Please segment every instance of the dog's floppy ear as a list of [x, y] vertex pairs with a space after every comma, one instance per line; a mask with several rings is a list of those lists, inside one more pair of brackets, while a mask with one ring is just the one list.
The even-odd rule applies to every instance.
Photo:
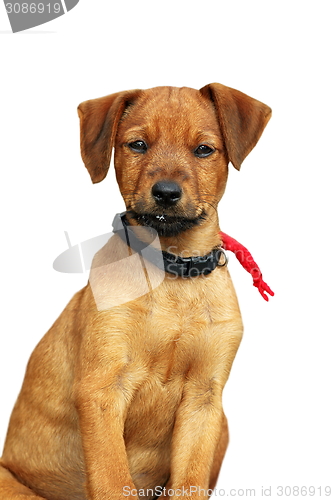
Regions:
[[78, 112], [80, 120], [80, 135], [81, 155], [84, 163], [89, 172], [93, 183], [97, 183], [103, 180], [106, 176], [110, 165], [112, 149], [113, 148], [119, 121], [125, 109], [139, 94], [141, 90], [133, 90], [116, 93], [96, 99], [85, 101], [78, 106]]
[[209, 98], [213, 101], [217, 114], [229, 160], [238, 171], [243, 161], [257, 143], [263, 131], [271, 116], [271, 109], [266, 105], [237, 90], [230, 88], [218, 83], [212, 83], [200, 89], [201, 94]]

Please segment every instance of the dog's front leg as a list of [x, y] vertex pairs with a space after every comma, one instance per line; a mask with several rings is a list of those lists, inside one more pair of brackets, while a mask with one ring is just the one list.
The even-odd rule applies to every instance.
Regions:
[[[172, 443], [171, 474], [167, 487], [183, 496], [190, 495], [191, 499], [195, 498], [206, 499], [207, 495], [215, 454], [221, 434], [221, 428], [224, 418], [221, 401], [222, 387], [213, 377], [205, 382], [195, 380], [189, 381], [185, 384], [182, 401], [177, 412]], [[168, 496], [168, 490], [165, 495]]]
[[[129, 487], [131, 491], [135, 488], [130, 474], [123, 435], [127, 402], [130, 397], [130, 391], [126, 392], [120, 381], [119, 374], [115, 374], [112, 378], [108, 377], [108, 384], [103, 387], [99, 376], [98, 380], [90, 379], [81, 381], [78, 387], [76, 402], [80, 426], [86, 473], [86, 486], [88, 500], [124, 500], [123, 490], [124, 486]], [[137, 496], [129, 496], [130, 500]]]

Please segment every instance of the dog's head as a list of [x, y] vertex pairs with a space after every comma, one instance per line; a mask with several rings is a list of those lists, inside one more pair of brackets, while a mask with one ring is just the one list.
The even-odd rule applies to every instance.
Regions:
[[138, 224], [153, 227], [162, 236], [174, 236], [200, 223], [215, 210], [225, 190], [229, 161], [239, 170], [242, 162], [257, 143], [271, 115], [270, 107], [238, 91], [214, 82], [197, 91], [191, 88], [159, 87], [147, 90], [124, 91], [80, 104], [78, 109], [81, 125], [81, 151], [83, 160], [94, 183], [102, 181], [108, 172], [113, 146], [115, 150], [114, 159], [117, 179], [130, 218]]

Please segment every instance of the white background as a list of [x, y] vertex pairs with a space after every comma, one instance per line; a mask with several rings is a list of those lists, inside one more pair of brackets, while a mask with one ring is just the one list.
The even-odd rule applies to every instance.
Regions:
[[166, 85], [200, 87], [215, 81], [238, 89], [273, 107], [273, 116], [256, 148], [245, 161], [240, 172], [230, 168], [229, 186], [219, 209], [222, 230], [237, 238], [250, 249], [276, 296], [267, 304], [252, 285], [249, 277], [232, 258], [230, 268], [238, 294], [246, 331], [224, 394], [224, 407], [229, 419], [231, 440], [219, 481], [220, 488], [256, 488], [256, 496], [261, 496], [261, 488], [272, 486], [272, 497], [276, 496], [276, 486], [332, 486], [332, 304], [331, 300], [332, 258], [332, 36], [331, 6], [329, 1], [209, 1], [81, 1], [73, 10], [58, 19], [24, 33], [11, 34], [4, 7], [0, 5], [1, 80], [0, 105], [1, 218], [0, 443], [2, 447], [11, 410], [20, 388], [26, 363], [33, 348], [59, 314], [75, 291], [86, 284], [87, 276], [60, 274], [52, 269], [53, 259], [67, 247], [63, 231], [67, 229], [73, 244], [110, 230], [114, 213], [124, 210], [112, 169], [103, 183], [93, 186], [80, 158], [77, 106], [81, 101], [122, 90]]

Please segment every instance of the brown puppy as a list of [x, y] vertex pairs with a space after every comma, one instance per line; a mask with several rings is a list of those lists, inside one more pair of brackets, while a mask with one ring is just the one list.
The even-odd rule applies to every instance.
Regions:
[[[142, 285], [142, 267], [130, 263], [128, 272], [113, 272], [112, 281], [102, 266], [133, 253], [116, 233], [96, 256], [92, 268], [95, 291], [89, 284], [75, 296], [32, 354], [22, 389], [12, 414], [0, 468], [0, 500], [7, 500], [102, 500], [136, 498], [138, 493], [150, 499], [159, 493], [158, 487], [177, 490], [177, 494], [208, 497], [207, 490], [215, 485], [228, 440], [228, 429], [221, 402], [223, 390], [242, 336], [242, 323], [235, 292], [222, 256], [220, 264], [210, 274], [186, 278], [166, 273], [163, 282], [146, 293], [138, 291]], [[114, 146], [116, 175], [126, 206], [128, 223], [142, 230], [140, 237], [144, 240], [152, 226], [159, 234], [162, 249], [184, 257], [209, 254], [220, 246], [217, 205], [225, 189], [229, 162], [239, 169], [243, 160], [256, 144], [272, 113], [266, 105], [238, 91], [219, 84], [210, 84], [200, 90], [167, 87], [122, 92], [84, 103], [79, 106], [82, 157], [94, 183], [106, 177]], [[111, 300], [110, 306], [97, 307], [95, 290], [103, 300]], [[111, 280], [113, 289], [122, 299], [114, 305], [109, 289]], [[148, 274], [157, 269], [151, 262], [141, 260]]]

